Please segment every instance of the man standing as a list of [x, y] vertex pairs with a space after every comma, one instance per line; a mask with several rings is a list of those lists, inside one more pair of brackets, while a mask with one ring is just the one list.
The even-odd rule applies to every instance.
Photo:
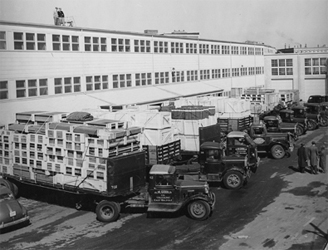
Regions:
[[313, 141], [311, 147], [309, 147], [309, 153], [310, 157], [309, 157], [311, 168], [311, 173], [314, 174], [318, 174], [317, 161], [318, 163], [318, 148], [316, 146], [316, 142]]
[[58, 9], [59, 8], [55, 7], [55, 10], [53, 14], [54, 22], [55, 25], [58, 25]]
[[319, 150], [319, 166], [324, 174], [326, 171], [326, 159], [327, 155], [325, 146], [324, 145], [321, 148], [320, 152]]
[[307, 163], [306, 164], [307, 159], [306, 148], [304, 147], [304, 143], [301, 143], [301, 145], [297, 152], [298, 160], [298, 164], [300, 172], [303, 173], [305, 172], [305, 168]]

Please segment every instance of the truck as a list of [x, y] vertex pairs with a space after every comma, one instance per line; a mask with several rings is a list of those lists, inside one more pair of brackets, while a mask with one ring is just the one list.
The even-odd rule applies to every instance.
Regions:
[[[294, 139], [294, 135], [291, 133], [283, 131], [275, 131], [269, 132], [266, 127], [266, 124], [260, 121], [258, 117], [254, 117], [251, 121], [249, 117], [238, 119], [231, 119], [234, 122], [235, 126], [228, 126], [225, 124], [231, 124], [231, 123], [230, 119], [225, 119], [224, 120], [218, 119], [218, 123], [220, 126], [221, 130], [227, 134], [231, 131], [238, 131], [247, 132], [251, 139], [256, 143], [258, 152], [267, 154], [271, 155], [275, 159], [280, 159], [284, 157], [289, 150], [293, 150]], [[252, 122], [253, 119], [256, 122]]]
[[[144, 207], [148, 213], [153, 212], [174, 212], [185, 209], [191, 218], [197, 220], [205, 220], [211, 215], [215, 205], [215, 195], [210, 189], [206, 180], [189, 179], [179, 174], [175, 168], [160, 164], [153, 164], [149, 167], [146, 163], [146, 152], [139, 147], [136, 135], [140, 130], [134, 127], [126, 129], [120, 128], [111, 129], [98, 126], [57, 123], [49, 123], [45, 125], [27, 124], [11, 124], [8, 129], [0, 130], [1, 150], [6, 151], [1, 159], [1, 177], [12, 191], [17, 193], [17, 190], [35, 189], [41, 194], [48, 190], [58, 193], [74, 204], [77, 209], [88, 208], [93, 208], [99, 221], [106, 222], [112, 222], [118, 219], [121, 209], [127, 207]], [[168, 179], [169, 183], [164, 185], [158, 181], [162, 179]]]
[[254, 141], [257, 145], [258, 152], [261, 153], [269, 154], [275, 159], [281, 159], [288, 153], [293, 151], [294, 147], [294, 141], [293, 136], [289, 133], [280, 133], [268, 132], [266, 127], [264, 123], [258, 122], [259, 123], [254, 123], [250, 125], [249, 131], [249, 135]]
[[295, 141], [298, 140], [298, 136], [302, 135], [304, 130], [302, 126], [298, 124], [292, 123], [286, 123], [282, 122], [282, 120], [280, 116], [267, 116], [263, 118], [263, 123], [264, 123], [266, 127], [268, 132], [279, 133], [289, 133], [293, 136]]
[[324, 127], [328, 126], [328, 102], [322, 102], [320, 103], [305, 103], [305, 114], [306, 118], [315, 122], [316, 122], [317, 126], [322, 126]]

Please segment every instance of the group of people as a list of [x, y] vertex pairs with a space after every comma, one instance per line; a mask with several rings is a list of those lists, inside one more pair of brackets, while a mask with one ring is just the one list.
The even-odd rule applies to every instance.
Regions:
[[54, 17], [54, 21], [55, 25], [59, 25], [59, 26], [63, 24], [63, 20], [65, 16], [64, 13], [61, 8], [55, 7], [55, 10], [53, 15]]
[[301, 173], [304, 173], [306, 167], [310, 167], [312, 175], [313, 174], [318, 174], [319, 170], [321, 170], [324, 174], [326, 170], [326, 149], [324, 145], [319, 150], [317, 146], [315, 141], [313, 141], [310, 147], [305, 147], [304, 143], [301, 143], [301, 145], [297, 152], [298, 158], [298, 162], [299, 168]]

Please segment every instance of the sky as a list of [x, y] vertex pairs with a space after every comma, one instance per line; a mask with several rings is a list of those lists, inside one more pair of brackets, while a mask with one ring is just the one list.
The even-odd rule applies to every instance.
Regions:
[[314, 47], [328, 45], [328, 0], [0, 0], [0, 20], [25, 23], [53, 24], [53, 12], [56, 7], [61, 7], [65, 14], [74, 18], [76, 27], [92, 28], [143, 33], [146, 30], [158, 30], [159, 34], [172, 32], [176, 30], [183, 30], [187, 32], [199, 32], [202, 39], [209, 39], [238, 42], [244, 42], [248, 40], [264, 43], [279, 49], [286, 47]]

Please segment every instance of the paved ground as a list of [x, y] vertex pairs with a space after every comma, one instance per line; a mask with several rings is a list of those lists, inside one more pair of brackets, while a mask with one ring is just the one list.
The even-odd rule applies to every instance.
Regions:
[[[20, 202], [28, 208], [31, 218], [31, 222], [29, 226], [10, 231], [1, 235], [0, 240], [1, 249], [106, 249], [160, 249], [164, 250], [177, 249], [261, 250], [265, 249], [290, 250], [323, 250], [327, 241], [328, 225], [328, 203], [327, 174], [313, 175], [309, 173], [298, 173], [296, 151], [291, 156], [280, 160], [274, 160], [262, 157], [260, 169], [251, 178], [248, 185], [239, 190], [227, 190], [218, 186], [213, 188], [217, 198], [216, 208], [211, 218], [202, 222], [191, 220], [182, 213], [171, 215], [161, 214], [149, 219], [143, 211], [125, 211], [116, 223], [105, 224], [97, 221], [94, 212], [88, 211], [78, 211], [73, 208], [69, 207], [69, 201], [61, 199], [47, 191], [41, 201], [35, 201], [33, 191], [26, 196], [20, 198]], [[304, 142], [309, 143], [313, 140], [318, 141], [321, 146], [328, 138], [328, 129], [321, 129], [310, 133], [306, 136], [301, 138], [297, 143]], [[55, 205], [47, 202], [48, 197], [56, 197]], [[64, 206], [56, 205], [64, 202]]]

